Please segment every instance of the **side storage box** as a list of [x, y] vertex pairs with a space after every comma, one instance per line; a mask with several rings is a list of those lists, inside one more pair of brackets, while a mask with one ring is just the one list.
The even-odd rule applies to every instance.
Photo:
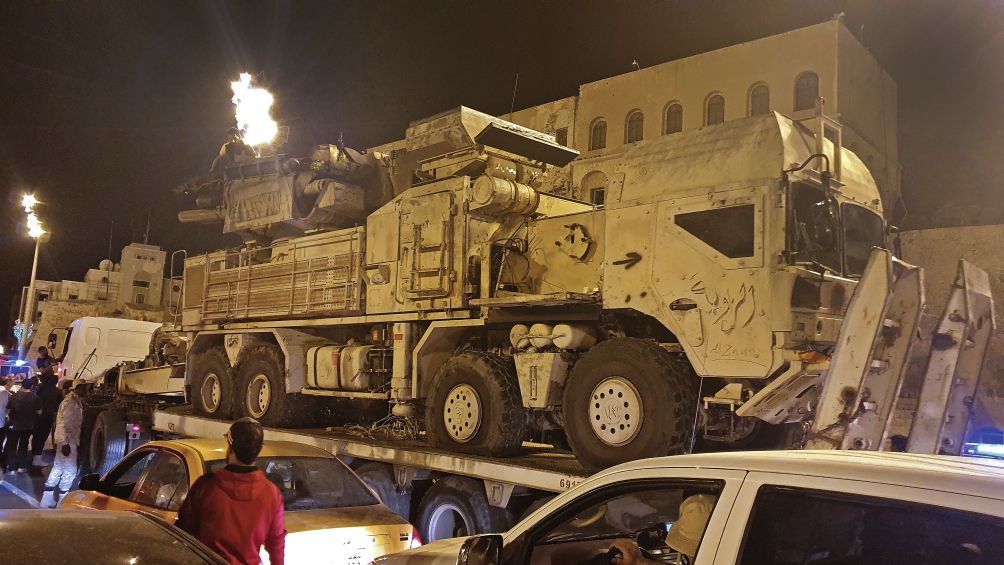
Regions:
[[292, 316], [306, 317], [361, 314], [365, 308], [363, 290], [364, 228], [358, 227], [286, 240], [266, 247], [230, 252], [217, 252], [206, 255], [206, 270], [201, 319], [207, 321], [259, 319]]

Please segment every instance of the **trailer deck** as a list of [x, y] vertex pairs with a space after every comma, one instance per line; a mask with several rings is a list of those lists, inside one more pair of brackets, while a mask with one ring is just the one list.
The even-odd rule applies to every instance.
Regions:
[[[420, 440], [363, 437], [338, 428], [304, 429], [287, 429], [265, 428], [265, 439], [275, 441], [289, 441], [313, 445], [344, 458], [357, 458], [391, 464], [395, 466], [459, 475], [521, 487], [556, 493], [568, 490], [589, 476], [589, 472], [584, 469], [571, 453], [536, 444], [524, 444], [524, 454], [506, 458], [493, 458], [444, 452], [430, 447]], [[194, 415], [190, 405], [155, 411], [153, 427], [160, 432], [185, 436], [219, 438], [228, 430], [230, 423]]]

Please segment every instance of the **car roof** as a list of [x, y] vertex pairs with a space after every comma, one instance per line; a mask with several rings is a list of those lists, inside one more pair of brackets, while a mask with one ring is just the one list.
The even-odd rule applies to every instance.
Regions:
[[[211, 461], [225, 458], [227, 443], [225, 439], [186, 438], [182, 439], [168, 440], [149, 442], [146, 446], [173, 448], [185, 447], [198, 453], [204, 460]], [[284, 441], [264, 441], [260, 457], [273, 457], [277, 456], [284, 457], [293, 456], [334, 458], [331, 453], [316, 447], [300, 443]]]
[[[220, 563], [219, 558], [213, 556], [208, 549], [176, 528], [150, 516], [128, 511], [58, 510], [0, 510], [0, 525], [8, 542], [12, 542], [22, 561], [39, 560], [48, 563], [129, 563], [131, 559], [143, 563]], [[73, 543], [75, 540], [100, 540], [102, 543]]]
[[1004, 462], [974, 458], [903, 453], [841, 450], [792, 450], [777, 451], [728, 452], [684, 455], [637, 460], [617, 466], [599, 473], [598, 477], [630, 470], [669, 468], [711, 468], [758, 472], [791, 474], [873, 482], [973, 495], [1004, 500]]

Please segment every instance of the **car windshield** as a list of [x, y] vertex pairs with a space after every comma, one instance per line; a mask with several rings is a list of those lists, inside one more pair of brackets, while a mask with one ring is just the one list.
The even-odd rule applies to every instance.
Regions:
[[796, 263], [808, 263], [815, 264], [834, 272], [839, 272], [841, 264], [839, 252], [839, 218], [831, 213], [832, 208], [823, 189], [802, 182], [796, 182], [791, 185], [791, 221], [793, 249], [788, 250]]
[[881, 216], [861, 206], [845, 203], [842, 207], [842, 214], [844, 241], [845, 269], [845, 275], [851, 277], [858, 277], [862, 275], [873, 247], [885, 247], [884, 228]]
[[[338, 508], [373, 505], [379, 502], [358, 478], [344, 465], [336, 459], [320, 457], [263, 457], [256, 460], [256, 465], [279, 490], [283, 498], [285, 510], [290, 511]], [[223, 468], [227, 463], [223, 460], [206, 462], [207, 472], [213, 472]]]

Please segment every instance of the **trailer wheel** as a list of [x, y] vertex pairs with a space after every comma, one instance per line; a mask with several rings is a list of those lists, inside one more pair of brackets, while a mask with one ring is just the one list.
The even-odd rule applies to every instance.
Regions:
[[234, 385], [233, 371], [231, 367], [224, 348], [218, 346], [192, 355], [192, 386], [193, 404], [196, 412], [208, 416], [219, 419], [230, 419], [233, 407]]
[[427, 543], [441, 539], [489, 533], [501, 533], [509, 529], [512, 524], [511, 514], [505, 509], [491, 506], [488, 502], [483, 483], [477, 480], [454, 476], [447, 476], [436, 482], [426, 493], [421, 502], [418, 523], [423, 542]]
[[279, 427], [295, 425], [309, 416], [306, 410], [301, 410], [299, 415], [294, 412], [294, 403], [286, 391], [285, 370], [282, 354], [278, 347], [270, 344], [260, 344], [251, 347], [246, 351], [237, 369], [238, 394], [237, 413], [239, 417], [252, 417], [267, 426]]
[[685, 453], [689, 450], [694, 424], [697, 378], [686, 361], [674, 357], [653, 342], [635, 338], [616, 338], [601, 343], [586, 352], [574, 366], [564, 389], [563, 400], [566, 433], [574, 454], [586, 466], [598, 469], [641, 458]]
[[377, 493], [383, 504], [407, 520], [410, 520], [411, 498], [411, 493], [398, 493], [391, 466], [385, 464], [373, 462], [366, 462], [354, 469], [355, 473], [369, 486]]
[[[122, 411], [111, 409], [98, 413], [90, 439], [89, 460], [90, 468], [100, 475], [104, 475], [125, 456], [130, 447], [126, 426], [127, 422], [126, 416]], [[152, 440], [152, 435], [149, 426], [143, 426], [139, 439], [133, 441], [131, 448], [137, 447]]]
[[527, 431], [525, 410], [522, 404], [518, 382], [511, 364], [498, 355], [479, 351], [467, 351], [449, 359], [435, 375], [426, 404], [425, 422], [430, 443], [434, 446], [472, 454], [494, 456], [510, 455], [519, 450]]

